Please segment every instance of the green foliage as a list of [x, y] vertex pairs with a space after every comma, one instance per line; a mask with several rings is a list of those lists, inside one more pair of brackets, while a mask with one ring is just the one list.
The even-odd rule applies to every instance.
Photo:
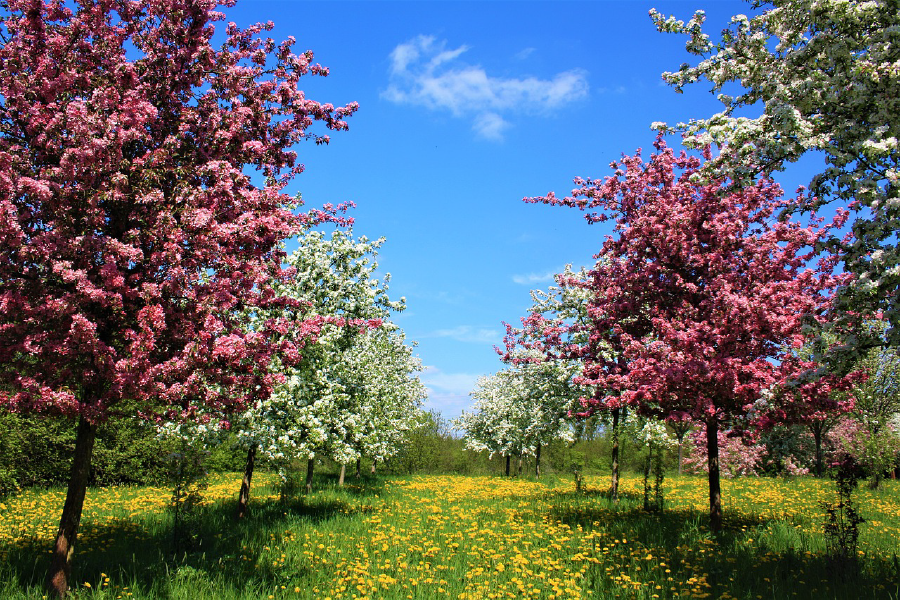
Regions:
[[0, 411], [0, 499], [18, 491], [19, 487], [18, 473], [13, 459], [18, 455], [17, 449], [20, 444], [20, 430], [13, 426], [13, 415]]
[[874, 433], [869, 432], [862, 435], [858, 445], [859, 453], [858, 458], [865, 467], [871, 478], [869, 486], [873, 489], [877, 488], [885, 474], [892, 472], [900, 466], [900, 437], [890, 429], [886, 428]]
[[67, 480], [71, 466], [71, 456], [74, 448], [75, 432], [75, 425], [74, 421], [49, 419], [35, 416], [25, 416], [0, 412], [0, 462], [7, 473], [6, 478], [10, 481], [15, 480], [20, 487], [60, 485]]
[[788, 465], [793, 465], [815, 467], [815, 441], [807, 425], [780, 425], [760, 433], [759, 443], [766, 445], [766, 452], [761, 465], [761, 472], [767, 475], [775, 476], [789, 474]]
[[405, 441], [401, 445], [400, 451], [388, 461], [385, 467], [385, 472], [397, 474], [428, 474], [447, 473], [466, 474], [485, 473], [490, 471], [488, 465], [491, 461], [486, 460], [481, 453], [467, 451], [462, 440], [453, 436], [449, 423], [436, 411], [432, 410], [421, 414], [418, 424], [407, 432]]
[[[216, 443], [207, 447], [208, 453], [204, 459], [204, 465], [208, 471], [217, 473], [226, 472], [241, 472], [245, 469], [247, 458], [247, 448], [239, 443], [237, 434], [234, 430], [219, 436]], [[257, 454], [255, 463], [264, 469], [273, 467], [264, 455]]]
[[187, 440], [177, 440], [178, 447], [166, 456], [168, 481], [174, 486], [169, 509], [173, 515], [172, 536], [172, 548], [175, 555], [185, 552], [196, 550], [200, 543], [199, 530], [203, 492], [209, 487], [206, 478], [207, 472], [204, 466], [205, 451], [189, 444]]
[[[408, 475], [419, 474], [493, 475], [505, 472], [505, 457], [498, 455], [491, 459], [487, 451], [477, 452], [466, 449], [464, 441], [454, 436], [447, 421], [436, 411], [425, 412], [418, 426], [409, 431], [400, 451], [385, 464], [384, 473]], [[554, 441], [542, 447], [541, 466], [542, 474], [572, 476], [576, 462], [582, 475], [608, 474], [610, 470], [610, 459], [612, 443], [609, 430], [595, 420], [582, 427], [576, 422], [576, 440], [574, 444], [561, 440]], [[646, 446], [623, 435], [620, 439], [620, 470], [643, 473], [648, 455]], [[664, 470], [677, 469], [677, 456], [672, 452], [666, 452], [661, 457], [660, 468]], [[522, 457], [522, 473], [533, 474], [534, 457]], [[518, 456], [513, 456], [513, 472], [517, 472]]]
[[851, 455], [845, 455], [844, 459], [837, 468], [834, 476], [839, 500], [835, 503], [822, 502], [822, 508], [826, 511], [827, 518], [823, 528], [829, 554], [837, 571], [843, 574], [850, 572], [854, 574], [858, 571], [858, 557], [857, 553], [860, 531], [859, 526], [866, 521], [859, 514], [852, 497], [853, 492], [858, 484], [858, 479], [861, 473], [859, 466]]
[[1, 499], [18, 491], [19, 487], [18, 482], [15, 476], [15, 473], [5, 468], [0, 467], [0, 499]]
[[[0, 412], [0, 498], [22, 488], [61, 486], [67, 483], [71, 467], [71, 458], [75, 443], [76, 423], [70, 420]], [[139, 485], [161, 484], [168, 481], [170, 466], [165, 458], [176, 450], [177, 440], [159, 438], [153, 425], [133, 417], [113, 417], [99, 426], [96, 439], [89, 482], [92, 486]], [[215, 472], [243, 470], [246, 451], [235, 443], [236, 435], [228, 434], [215, 446], [210, 448], [204, 459], [204, 467]]]

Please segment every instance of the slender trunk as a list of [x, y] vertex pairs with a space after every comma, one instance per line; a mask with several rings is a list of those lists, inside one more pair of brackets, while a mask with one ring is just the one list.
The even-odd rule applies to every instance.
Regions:
[[871, 482], [869, 484], [869, 489], [874, 490], [878, 489], [881, 481], [883, 478], [881, 471], [876, 470], [873, 475]]
[[613, 438], [612, 449], [612, 468], [610, 494], [614, 502], [618, 502], [619, 466], [619, 424], [620, 408], [614, 408], [612, 412], [613, 413], [612, 434]]
[[710, 531], [717, 534], [722, 528], [722, 515], [720, 481], [719, 459], [718, 436], [718, 423], [717, 419], [713, 417], [707, 421], [708, 478], [709, 484], [710, 519]]
[[65, 502], [56, 539], [47, 580], [47, 585], [49, 593], [61, 599], [67, 595], [71, 570], [71, 563], [86, 492], [87, 483], [90, 471], [92, 455], [96, 433], [96, 425], [88, 422], [82, 415], [79, 420], [71, 473]]
[[541, 450], [541, 446], [539, 443], [536, 448], [535, 461], [535, 476], [539, 478], [541, 474], [540, 469]]
[[511, 455], [506, 455], [506, 461], [505, 474], [508, 478], [510, 475], [511, 459]]
[[645, 465], [644, 472], [644, 510], [648, 512], [651, 510], [650, 503], [650, 476], [653, 453], [653, 444], [648, 444], [648, 454]]
[[306, 482], [306, 490], [307, 494], [311, 493], [315, 461], [314, 457], [310, 457], [308, 461], [307, 467]]
[[815, 469], [817, 477], [821, 477], [824, 469], [823, 466], [822, 443], [822, 428], [819, 426], [813, 427], [813, 431], [815, 442], [815, 452], [816, 460]]
[[517, 458], [517, 463], [516, 476], [519, 477], [521, 476], [523, 467], [523, 455], [520, 453]]
[[341, 466], [339, 478], [338, 483], [339, 487], [343, 487], [344, 483], [346, 470], [346, 466], [345, 464], [341, 464]]
[[373, 459], [372, 465], [371, 466], [370, 473], [374, 475], [376, 472], [377, 459]]
[[683, 446], [684, 434], [678, 438], [678, 474], [681, 475], [683, 467]]
[[254, 444], [248, 451], [246, 464], [239, 495], [236, 518], [240, 519], [246, 516], [249, 510], [249, 501], [251, 481], [255, 465], [255, 459], [257, 448]]
[[361, 476], [361, 458], [356, 459], [356, 467], [355, 476], [358, 480]]

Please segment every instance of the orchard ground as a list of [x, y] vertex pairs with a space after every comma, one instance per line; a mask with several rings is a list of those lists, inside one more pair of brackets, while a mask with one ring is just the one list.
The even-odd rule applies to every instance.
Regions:
[[[588, 477], [586, 490], [576, 494], [572, 481], [551, 476], [536, 480], [490, 477], [426, 476], [367, 478], [338, 489], [332, 476], [320, 475], [313, 494], [280, 496], [274, 475], [259, 474], [248, 520], [233, 520], [239, 474], [220, 474], [211, 477], [187, 541], [175, 556], [170, 489], [159, 487], [118, 487], [90, 489], [86, 502], [73, 577], [75, 598], [236, 598], [383, 599], [452, 598], [456, 599], [539, 598], [900, 598], [900, 481], [886, 481], [879, 490], [857, 489], [854, 499], [867, 521], [861, 530], [857, 573], [827, 558], [820, 501], [835, 501], [834, 483], [810, 478], [783, 479], [747, 477], [724, 481], [725, 527], [721, 535], [712, 537], [706, 527], [706, 480], [698, 476], [669, 477], [664, 484], [666, 507], [662, 513], [644, 513], [641, 478], [626, 474], [621, 483], [622, 500], [616, 505], [605, 496], [606, 477]], [[0, 598], [44, 598], [41, 586], [64, 494], [62, 490], [28, 490], [0, 503]]]

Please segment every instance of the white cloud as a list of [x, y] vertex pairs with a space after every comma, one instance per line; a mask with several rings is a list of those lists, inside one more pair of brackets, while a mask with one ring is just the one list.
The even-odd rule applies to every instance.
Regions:
[[463, 395], [467, 396], [474, 388], [476, 381], [481, 375], [465, 373], [446, 373], [437, 367], [433, 366], [425, 366], [419, 377], [422, 382], [429, 388], [440, 392], [444, 394]]
[[444, 418], [450, 419], [458, 417], [462, 411], [470, 407], [472, 403], [469, 393], [474, 389], [476, 381], [480, 375], [465, 373], [446, 373], [434, 366], [426, 366], [419, 377], [427, 389], [428, 397], [425, 408], [438, 410]]
[[453, 339], [460, 342], [486, 344], [499, 344], [502, 340], [504, 334], [499, 331], [494, 329], [475, 327], [467, 325], [463, 325], [452, 328], [436, 330], [426, 337], [445, 337]]
[[[587, 96], [589, 88], [585, 71], [578, 69], [558, 73], [551, 79], [540, 79], [535, 77], [515, 78], [492, 77], [480, 66], [466, 65], [457, 59], [470, 49], [464, 45], [454, 49], [446, 49], [446, 41], [438, 41], [432, 36], [421, 35], [394, 48], [390, 55], [390, 84], [381, 96], [392, 102], [422, 106], [434, 110], [446, 110], [457, 117], [474, 117], [473, 128], [480, 137], [500, 142], [504, 131], [510, 126], [501, 113], [548, 114], [559, 107]], [[529, 52], [523, 51], [523, 59]]]
[[509, 123], [496, 113], [488, 112], [477, 116], [473, 124], [473, 128], [479, 136], [492, 141], [502, 141], [503, 137], [503, 131], [509, 127]]
[[512, 279], [514, 283], [522, 285], [529, 285], [539, 283], [552, 283], [555, 279], [555, 275], [562, 270], [558, 271], [550, 271], [543, 273], [531, 273], [523, 275], [513, 275]]
[[514, 55], [516, 59], [523, 60], [527, 59], [530, 55], [536, 51], [537, 48], [529, 47], [525, 48]]

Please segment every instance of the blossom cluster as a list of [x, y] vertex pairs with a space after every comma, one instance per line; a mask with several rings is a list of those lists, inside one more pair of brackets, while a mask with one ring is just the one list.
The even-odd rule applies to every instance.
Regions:
[[[682, 132], [686, 146], [702, 148], [715, 143], [722, 152], [706, 166], [703, 176], [708, 179], [731, 178], [738, 187], [748, 185], [758, 174], [775, 172], [810, 151], [824, 153], [827, 166], [810, 181], [810, 196], [796, 204], [795, 210], [837, 200], [857, 211], [851, 238], [833, 237], [828, 244], [843, 251], [844, 269], [856, 277], [838, 292], [839, 320], [855, 325], [860, 315], [882, 311], [892, 327], [887, 336], [895, 347], [900, 339], [900, 318], [895, 294], [900, 280], [900, 254], [895, 225], [900, 215], [900, 148], [897, 141], [900, 137], [900, 51], [897, 41], [900, 13], [894, 3], [838, 0], [791, 0], [779, 2], [751, 18], [737, 14], [715, 44], [703, 30], [705, 14], [699, 10], [687, 23], [652, 10], [651, 17], [660, 31], [687, 35], [686, 51], [702, 58], [695, 66], [685, 64], [677, 71], [663, 74], [663, 78], [679, 92], [687, 85], [706, 78], [725, 107], [715, 115], [671, 126], [664, 123], [652, 124], [659, 131]], [[742, 88], [736, 97], [719, 92], [734, 82]], [[747, 107], [763, 107], [757, 117], [745, 117]], [[844, 360], [856, 360], [860, 355], [850, 352]], [[865, 348], [862, 338], [849, 345]]]
[[468, 449], [506, 456], [535, 455], [541, 447], [556, 439], [573, 441], [573, 428], [567, 418], [580, 391], [571, 381], [578, 368], [576, 364], [558, 360], [549, 360], [530, 350], [520, 361], [493, 375], [479, 378], [471, 395], [475, 400], [472, 412], [465, 411], [454, 422], [454, 427], [463, 432]]
[[[272, 24], [239, 28], [230, 23], [222, 46], [213, 47], [215, 23], [224, 19], [211, 2], [160, 0], [96, 4], [9, 0], [0, 15], [0, 388], [0, 404], [12, 410], [83, 416], [91, 422], [101, 421], [121, 399], [139, 400], [149, 413], [200, 405], [223, 414], [251, 404], [256, 395], [271, 389], [278, 377], [266, 369], [279, 355], [294, 356], [316, 326], [298, 327], [293, 336], [277, 336], [282, 325], [273, 321], [250, 331], [243, 329], [238, 315], [274, 300], [269, 275], [279, 275], [282, 253], [276, 244], [314, 222], [332, 218], [328, 210], [296, 215], [299, 202], [281, 191], [302, 169], [293, 146], [303, 138], [327, 139], [313, 127], [343, 131], [357, 104], [338, 107], [311, 99], [299, 88], [301, 77], [328, 73], [312, 61], [312, 53], [293, 54], [293, 39], [279, 45], [262, 35]], [[265, 185], [256, 185], [249, 172], [256, 169], [265, 176]]]

